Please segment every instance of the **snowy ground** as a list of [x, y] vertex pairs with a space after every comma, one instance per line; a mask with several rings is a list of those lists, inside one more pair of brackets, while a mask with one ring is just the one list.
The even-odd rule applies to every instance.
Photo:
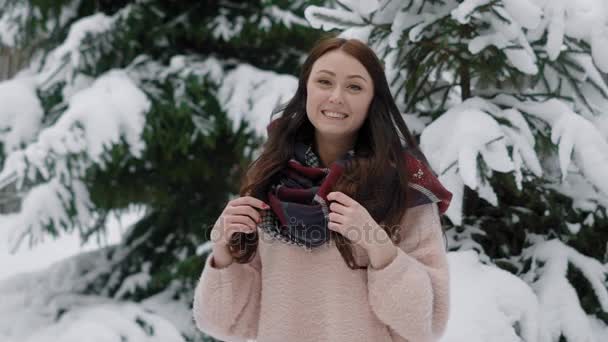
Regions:
[[[88, 271], [103, 268], [105, 263], [93, 246], [78, 247], [75, 237], [67, 236], [56, 241], [49, 242], [32, 250], [9, 256], [4, 252], [2, 258], [3, 278], [0, 282], [0, 342], [81, 342], [86, 335], [86, 341], [97, 342], [127, 341], [132, 342], [185, 342], [184, 336], [192, 336], [201, 334], [193, 328], [189, 298], [174, 301], [171, 288], [141, 303], [132, 303], [94, 295], [82, 296], [74, 294], [82, 279], [86, 277]], [[451, 280], [451, 313], [447, 331], [441, 342], [483, 342], [558, 341], [548, 331], [553, 329], [542, 328], [542, 316], [549, 313], [540, 311], [539, 299], [532, 288], [521, 279], [495, 267], [484, 265], [475, 251], [449, 252]], [[574, 335], [580, 337], [568, 341], [575, 342], [597, 342], [608, 341], [608, 327], [591, 316], [583, 316], [585, 321]], [[117, 241], [121, 229], [118, 221], [111, 222], [110, 240]], [[567, 319], [578, 317], [574, 313], [565, 315]], [[122, 223], [136, 218], [132, 216], [123, 218]], [[514, 325], [518, 329], [520, 337], [515, 334]], [[557, 312], [563, 312], [561, 308], [555, 308]]]
[[[132, 303], [99, 296], [82, 296], [74, 294], [79, 285], [79, 281], [86, 277], [88, 271], [103, 268], [103, 261], [98, 254], [103, 248], [117, 243], [126, 229], [143, 215], [140, 211], [135, 210], [120, 216], [109, 218], [105, 241], [93, 241], [81, 246], [77, 235], [64, 235], [57, 239], [49, 238], [30, 249], [25, 245], [14, 254], [10, 253], [6, 230], [0, 221], [0, 342], [63, 342], [82, 341], [101, 342], [125, 341], [134, 342], [183, 342], [182, 331], [191, 336], [194, 332], [187, 304], [174, 301], [170, 298], [171, 288], [141, 303]], [[162, 312], [162, 316], [155, 313]]]
[[91, 241], [81, 247], [80, 238], [75, 234], [71, 235], [65, 234], [55, 240], [48, 235], [44, 243], [36, 245], [30, 249], [25, 244], [15, 253], [10, 253], [7, 238], [3, 233], [2, 225], [0, 220], [0, 281], [19, 273], [42, 270], [47, 268], [50, 265], [58, 261], [81, 252], [89, 251], [97, 249], [101, 246], [107, 246], [118, 242], [122, 233], [128, 226], [139, 218], [138, 212], [133, 212], [124, 215], [118, 218], [110, 215], [107, 230], [107, 235], [105, 241]]

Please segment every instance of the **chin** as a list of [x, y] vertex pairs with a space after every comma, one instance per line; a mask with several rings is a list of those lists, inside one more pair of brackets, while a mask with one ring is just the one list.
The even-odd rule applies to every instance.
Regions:
[[343, 128], [331, 127], [323, 127], [319, 129], [317, 129], [317, 133], [320, 134], [325, 137], [330, 138], [344, 138], [349, 136], [353, 133]]

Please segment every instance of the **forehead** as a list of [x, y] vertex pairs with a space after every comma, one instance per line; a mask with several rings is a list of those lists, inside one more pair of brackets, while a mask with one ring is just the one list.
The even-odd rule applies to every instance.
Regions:
[[338, 49], [339, 50], [333, 50], [326, 53], [317, 59], [313, 65], [312, 70], [313, 75], [321, 70], [327, 70], [333, 72], [339, 77], [345, 77], [351, 75], [359, 75], [363, 77], [367, 80], [371, 80], [371, 77], [364, 66], [354, 57]]

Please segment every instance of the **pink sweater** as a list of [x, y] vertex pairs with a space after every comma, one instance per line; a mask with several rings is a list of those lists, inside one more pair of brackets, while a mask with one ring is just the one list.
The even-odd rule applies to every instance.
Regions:
[[259, 342], [314, 341], [358, 341], [373, 342], [392, 341], [423, 342], [437, 341], [446, 328], [449, 312], [449, 276], [446, 253], [438, 211], [436, 204], [426, 204], [408, 209], [402, 221], [402, 241], [398, 246], [398, 255], [383, 269], [372, 269], [365, 251], [356, 245], [353, 250], [358, 265], [369, 266], [361, 270], [351, 270], [344, 262], [333, 241], [310, 252], [299, 247], [272, 240], [268, 237], [260, 235], [258, 250], [254, 259], [248, 264], [233, 263], [222, 269], [214, 267], [211, 254], [207, 259], [194, 295], [193, 316], [198, 329], [215, 338], [227, 341], [244, 341], [255, 338]]

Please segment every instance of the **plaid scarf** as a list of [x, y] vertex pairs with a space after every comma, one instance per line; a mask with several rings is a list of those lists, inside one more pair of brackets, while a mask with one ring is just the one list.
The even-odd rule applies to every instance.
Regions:
[[[269, 185], [268, 200], [271, 210], [262, 211], [262, 219], [259, 226], [264, 233], [277, 240], [302, 247], [308, 251], [323, 245], [329, 241], [331, 231], [327, 227], [329, 211], [329, 204], [326, 197], [332, 190], [337, 181], [344, 171], [346, 162], [355, 156], [354, 150], [350, 150], [328, 168], [323, 168], [318, 157], [313, 151], [312, 146], [301, 143], [296, 143], [294, 156], [279, 174], [277, 183]], [[405, 149], [406, 166], [411, 179], [408, 187], [407, 204], [408, 208], [433, 202], [438, 203], [441, 215], [446, 211], [453, 195], [442, 186], [421, 155], [416, 156]], [[386, 177], [389, 183], [396, 180], [392, 177]]]

